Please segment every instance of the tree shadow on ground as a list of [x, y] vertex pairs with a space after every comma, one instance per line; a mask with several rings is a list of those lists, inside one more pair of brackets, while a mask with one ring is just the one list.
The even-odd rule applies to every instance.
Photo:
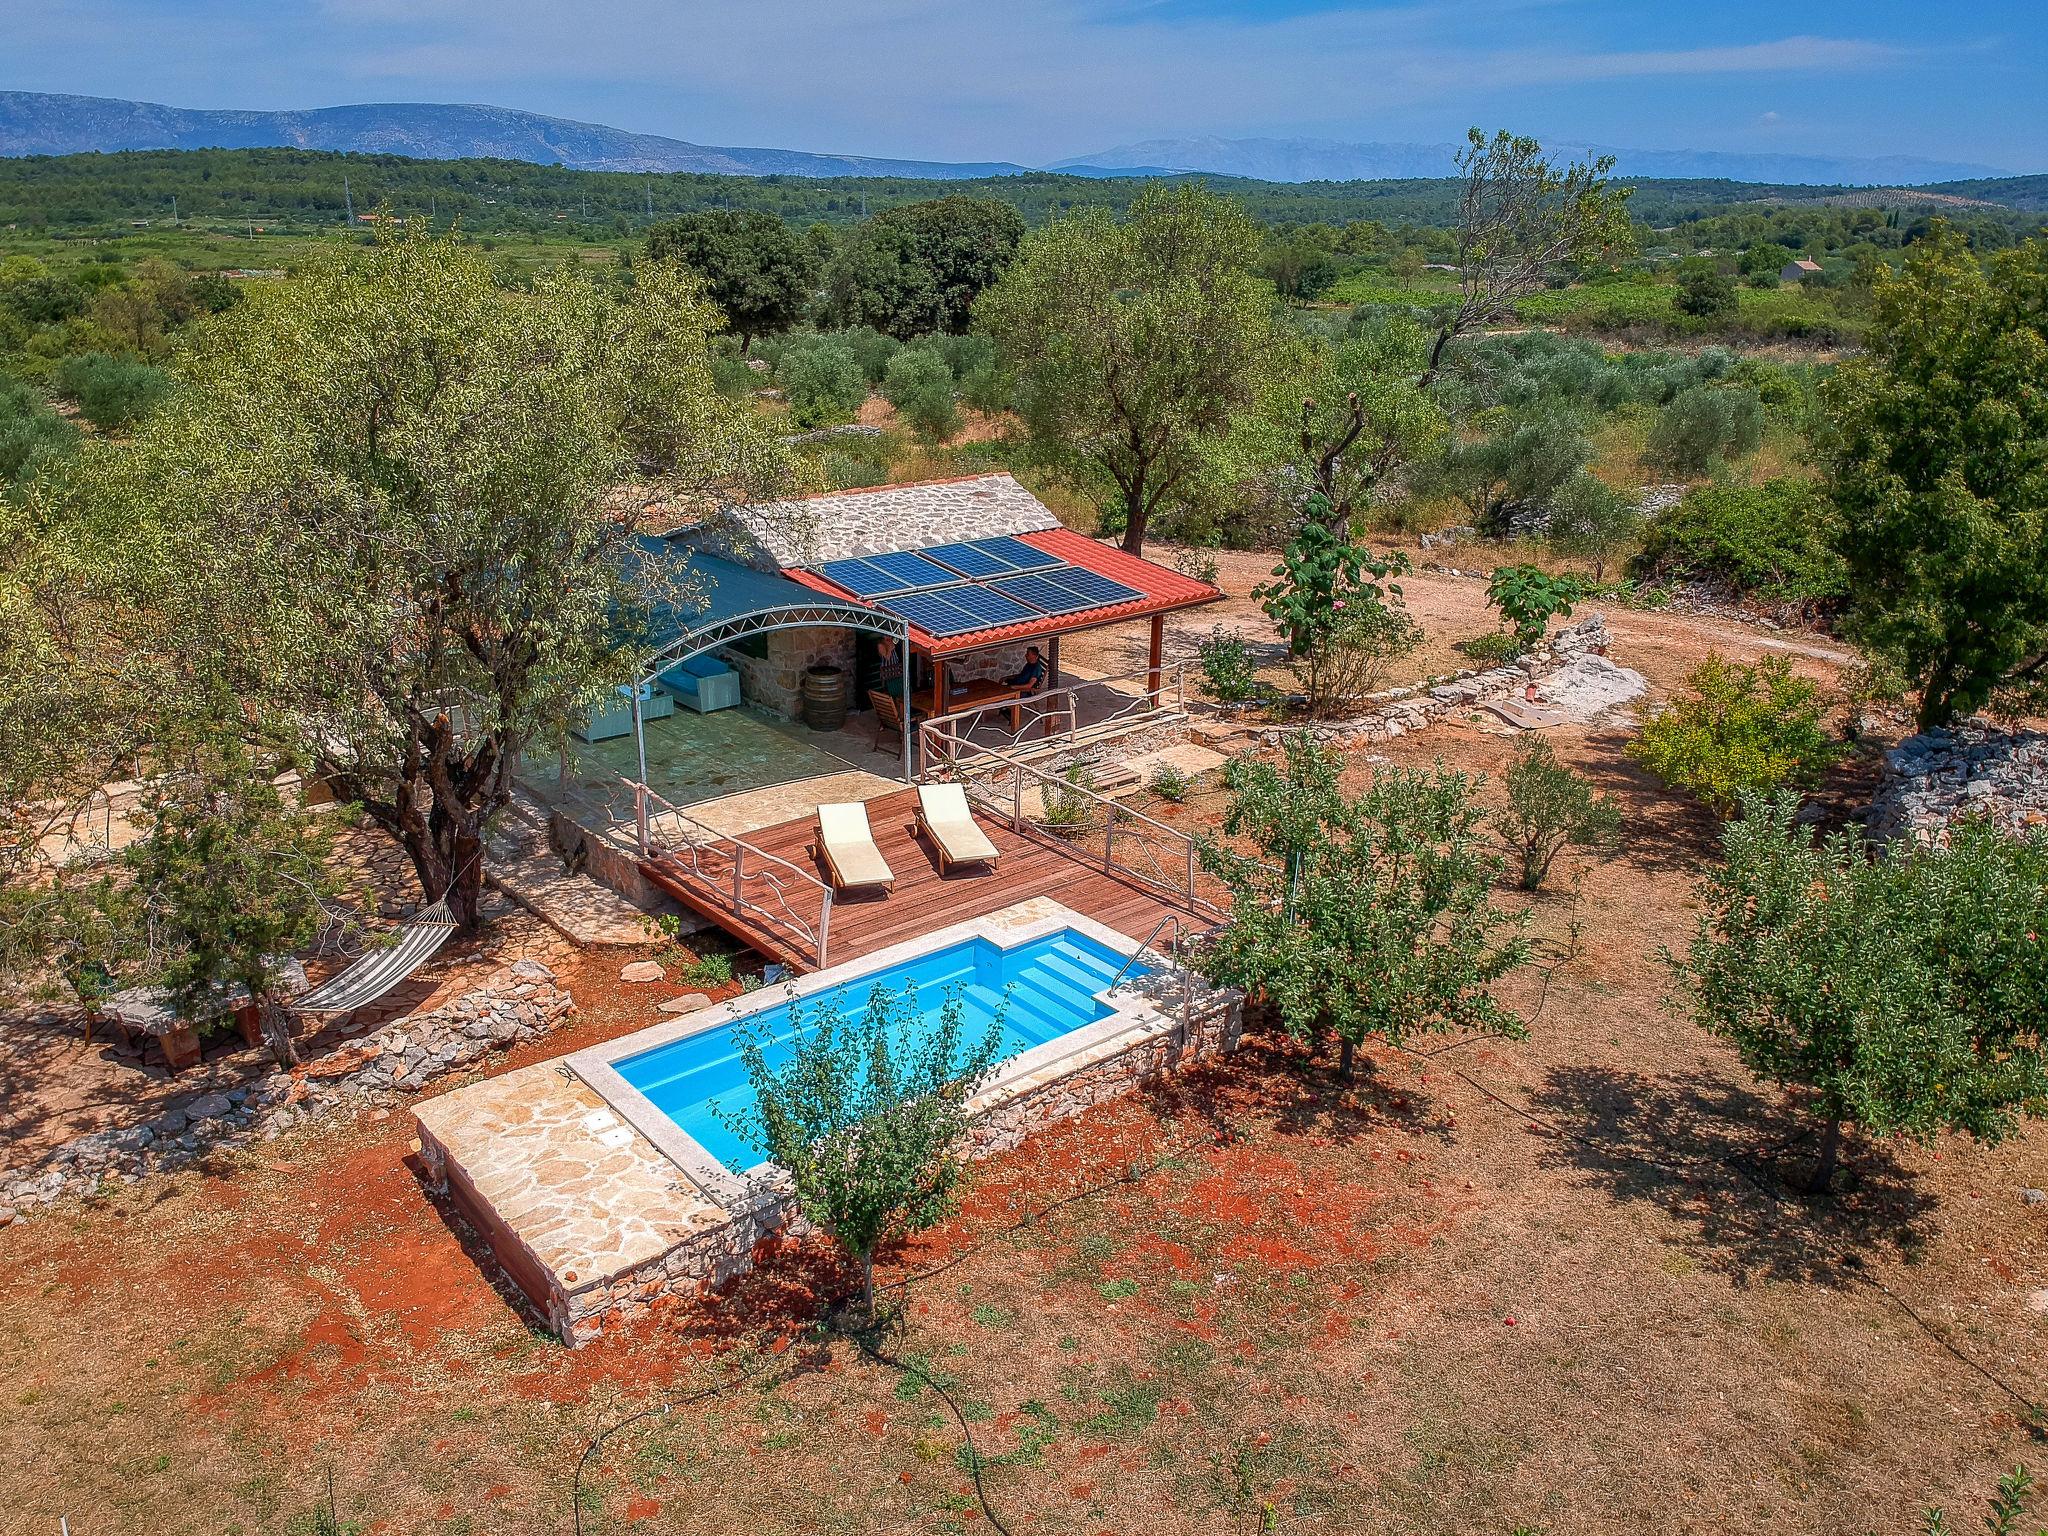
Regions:
[[1455, 1139], [1448, 1108], [1421, 1085], [1397, 1080], [1386, 1068], [1397, 1059], [1393, 1054], [1362, 1049], [1357, 1055], [1355, 1076], [1348, 1082], [1337, 1075], [1335, 1052], [1315, 1053], [1275, 1028], [1250, 1029], [1225, 1067], [1210, 1063], [1189, 1072], [1166, 1074], [1148, 1081], [1143, 1091], [1146, 1103], [1162, 1120], [1194, 1119], [1214, 1127], [1220, 1139], [1233, 1139], [1255, 1129], [1290, 1137], [1314, 1136], [1344, 1147], [1388, 1131], [1427, 1136], [1446, 1144]]
[[1648, 1074], [1603, 1067], [1571, 1066], [1549, 1070], [1530, 1107], [1568, 1133], [1552, 1139], [1542, 1158], [1547, 1165], [1576, 1168], [1602, 1182], [1624, 1203], [1653, 1205], [1693, 1231], [1695, 1257], [1741, 1283], [1826, 1281], [1863, 1268], [1867, 1254], [1912, 1246], [1926, 1237], [1934, 1202], [1884, 1147], [1858, 1141], [1845, 1150], [1845, 1168], [1831, 1194], [1801, 1194], [1793, 1184], [1811, 1171], [1812, 1125], [1780, 1101], [1725, 1079]]
[[1613, 796], [1623, 812], [1621, 859], [1646, 872], [1694, 873], [1702, 862], [1718, 855], [1721, 822], [1710, 810], [1672, 789], [1624, 754], [1634, 732], [1615, 730], [1588, 734], [1586, 741], [1590, 752], [1573, 763], [1599, 792]]

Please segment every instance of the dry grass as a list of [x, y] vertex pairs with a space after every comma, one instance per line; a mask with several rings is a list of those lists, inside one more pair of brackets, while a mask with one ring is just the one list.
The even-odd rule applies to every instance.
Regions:
[[[1233, 1061], [1106, 1107], [982, 1168], [959, 1217], [888, 1263], [907, 1305], [884, 1348], [940, 1380], [948, 1397], [812, 1325], [841, 1278], [815, 1248], [780, 1253], [728, 1298], [683, 1305], [574, 1353], [543, 1337], [490, 1281], [467, 1234], [418, 1185], [403, 1114], [324, 1131], [0, 1231], [0, 1397], [9, 1407], [0, 1532], [178, 1532], [315, 1532], [329, 1469], [344, 1529], [449, 1532], [568, 1531], [576, 1466], [594, 1436], [619, 1425], [584, 1464], [584, 1531], [965, 1532], [986, 1527], [955, 1407], [975, 1437], [987, 1501], [1011, 1532], [1910, 1532], [1930, 1501], [1973, 1508], [2004, 1465], [2043, 1458], [2010, 1399], [1950, 1346], [2036, 1399], [2048, 1397], [2048, 1319], [2027, 1304], [2048, 1273], [2048, 1215], [2018, 1198], [2048, 1164], [2044, 1129], [2004, 1147], [1859, 1148], [1855, 1185], [1827, 1203], [1790, 1196], [1779, 1174], [1799, 1157], [1797, 1114], [1664, 1004], [1658, 946], [1682, 942], [1711, 823], [1641, 779], [1612, 732], [1566, 734], [1559, 752], [1625, 801], [1628, 841], [1612, 859], [1573, 866], [1533, 906], [1549, 958], [1508, 993], [1535, 1020], [1532, 1040], [1425, 1057], [1379, 1052], [1352, 1086], [1286, 1041], [1256, 1032]], [[1616, 614], [1617, 652], [1666, 686], [1710, 643], [1751, 654], [1764, 638], [1669, 616]], [[514, 1064], [650, 1022], [652, 997], [615, 985], [616, 955], [567, 976], [585, 1011], [571, 1032]], [[1506, 739], [1454, 724], [1394, 744], [1393, 757], [1497, 769]], [[1433, 630], [1473, 628], [1473, 583], [1411, 582]]]

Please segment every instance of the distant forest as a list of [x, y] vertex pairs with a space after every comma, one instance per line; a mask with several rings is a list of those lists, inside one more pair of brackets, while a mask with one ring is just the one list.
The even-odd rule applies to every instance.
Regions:
[[[1014, 206], [1029, 225], [1090, 204], [1123, 209], [1147, 183], [1144, 179], [1091, 179], [1044, 173], [948, 182], [900, 178], [751, 178], [690, 174], [646, 175], [586, 171], [501, 160], [432, 160], [277, 149], [136, 152], [0, 159], [0, 224], [60, 236], [109, 232], [143, 220], [180, 219], [215, 224], [307, 229], [341, 224], [350, 203], [358, 214], [379, 210], [461, 226], [470, 233], [608, 239], [637, 234], [653, 221], [713, 208], [759, 209], [799, 224], [849, 225], [886, 208], [955, 192], [992, 197]], [[2037, 229], [2048, 206], [2048, 177], [2030, 176], [1902, 192], [1751, 184], [1720, 180], [1637, 180], [1630, 211], [1654, 230], [1795, 206], [1805, 214], [1887, 208], [1895, 227], [1936, 212], [1991, 247]], [[1205, 176], [1267, 226], [1340, 225], [1366, 219], [1389, 225], [1445, 227], [1453, 221], [1458, 182], [1407, 180], [1290, 184]]]

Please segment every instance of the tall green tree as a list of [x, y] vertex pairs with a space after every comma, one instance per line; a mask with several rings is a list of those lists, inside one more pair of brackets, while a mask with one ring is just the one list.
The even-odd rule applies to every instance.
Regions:
[[1386, 769], [1358, 796], [1343, 792], [1334, 755], [1295, 734], [1280, 766], [1245, 754], [1225, 770], [1231, 798], [1223, 830], [1258, 849], [1256, 859], [1219, 844], [1204, 845], [1202, 860], [1231, 890], [1230, 916], [1203, 962], [1208, 974], [1271, 1006], [1290, 1033], [1315, 1042], [1334, 1036], [1340, 1047], [1339, 1073], [1350, 1076], [1356, 1047], [1374, 1037], [1397, 1045], [1417, 1033], [1470, 1030], [1518, 1039], [1527, 1026], [1490, 988], [1531, 956], [1524, 921], [1495, 906], [1492, 894], [1502, 863], [1485, 845], [1485, 814], [1467, 777], [1440, 767], [1425, 771]]
[[1665, 956], [1698, 1023], [1734, 1043], [1752, 1072], [1805, 1094], [1822, 1133], [1807, 1187], [1824, 1191], [1833, 1177], [1846, 1128], [1924, 1140], [1947, 1129], [1993, 1143], [2015, 1132], [2024, 1117], [2048, 1112], [2048, 915], [2048, 837], [2014, 838], [1981, 822], [1958, 826], [1947, 849], [1906, 850], [1880, 859], [1843, 834], [1816, 843], [1812, 829], [1795, 825], [1796, 796], [1746, 799], [1743, 817], [1723, 829], [1724, 857], [1701, 880], [1702, 916], [1687, 955]]
[[975, 300], [1011, 264], [1023, 235], [1023, 221], [1015, 208], [1000, 200], [955, 194], [889, 208], [851, 231], [841, 243], [826, 277], [828, 309], [837, 325], [867, 325], [903, 340], [932, 332], [959, 333], [966, 331]]
[[1269, 287], [1250, 271], [1262, 245], [1259, 228], [1237, 204], [1193, 185], [1158, 185], [1143, 191], [1124, 220], [1092, 208], [1059, 220], [1027, 237], [1017, 261], [983, 297], [976, 311], [1017, 380], [1019, 404], [1035, 456], [1077, 487], [1104, 497], [1129, 552], [1140, 553], [1156, 512], [1197, 498], [1233, 419], [1259, 399], [1284, 358]]
[[1841, 546], [1849, 574], [1848, 626], [1858, 642], [1898, 666], [1919, 689], [1919, 725], [1928, 729], [1982, 706], [2003, 683], [2034, 690], [2048, 680], [2048, 240], [2034, 239], [1980, 262], [1962, 236], [1944, 226], [1916, 246], [1899, 275], [1878, 278], [1864, 352], [1840, 366], [1824, 387], [1828, 491], [1842, 519]]
[[[295, 727], [307, 763], [399, 837], [429, 897], [443, 896], [465, 927], [478, 924], [486, 825], [507, 801], [521, 752], [557, 739], [573, 711], [627, 674], [633, 626], [651, 603], [675, 596], [658, 570], [634, 559], [635, 506], [669, 500], [705, 513], [780, 484], [788, 459], [760, 420], [714, 388], [708, 339], [720, 322], [693, 278], [672, 264], [654, 263], [619, 297], [572, 271], [543, 274], [528, 292], [503, 290], [478, 252], [410, 232], [323, 254], [302, 274], [203, 324], [178, 390], [126, 447], [109, 447], [85, 460], [72, 499], [130, 532], [115, 547], [175, 682], [228, 689]], [[639, 502], [620, 504], [618, 486], [641, 487]]]
[[706, 296], [724, 313], [745, 354], [756, 338], [786, 330], [803, 318], [819, 276], [812, 244], [773, 213], [715, 209], [653, 226], [647, 233], [647, 254], [651, 261], [678, 261], [700, 276]]

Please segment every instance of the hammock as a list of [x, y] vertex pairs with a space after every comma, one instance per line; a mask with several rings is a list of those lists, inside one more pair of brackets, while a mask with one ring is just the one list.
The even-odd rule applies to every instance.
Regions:
[[400, 926], [397, 943], [366, 955], [317, 988], [297, 1000], [295, 1006], [300, 1013], [346, 1013], [370, 1004], [410, 977], [445, 944], [457, 926], [444, 899], [417, 913]]

